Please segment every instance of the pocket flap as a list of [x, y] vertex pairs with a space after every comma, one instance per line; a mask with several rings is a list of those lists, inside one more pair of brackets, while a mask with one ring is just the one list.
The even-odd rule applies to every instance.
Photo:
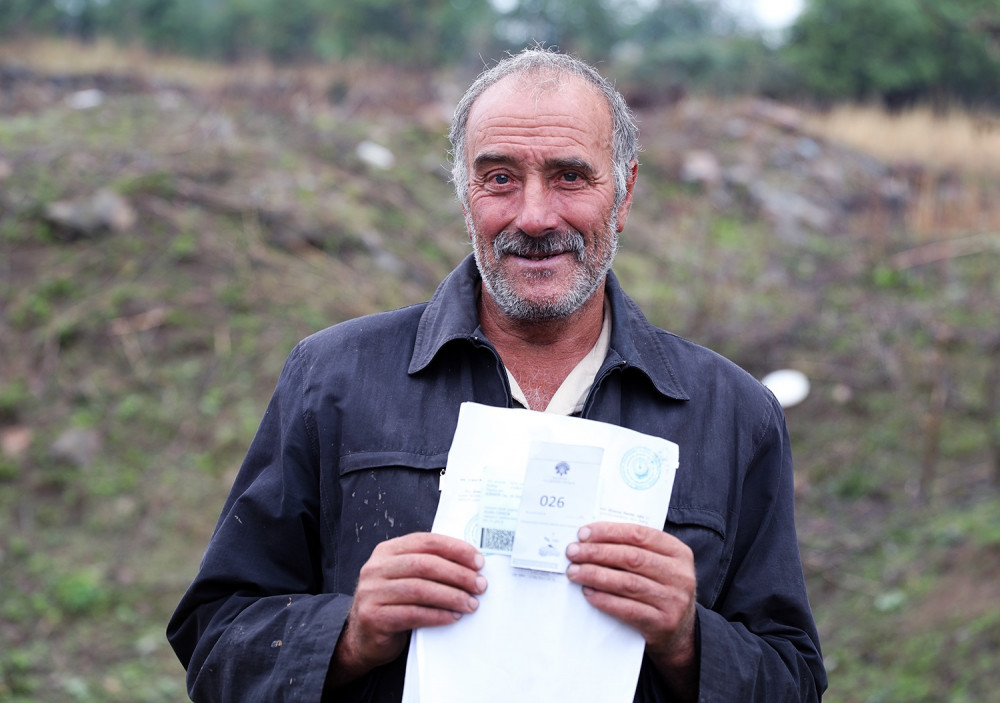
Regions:
[[339, 462], [339, 471], [340, 475], [362, 470], [392, 467], [400, 467], [439, 471], [446, 466], [448, 452], [428, 455], [404, 451], [358, 451], [341, 456]]
[[714, 532], [724, 541], [726, 537], [726, 522], [724, 516], [713, 510], [691, 507], [676, 507], [672, 506], [668, 508], [667, 522], [676, 525], [692, 525], [709, 529]]

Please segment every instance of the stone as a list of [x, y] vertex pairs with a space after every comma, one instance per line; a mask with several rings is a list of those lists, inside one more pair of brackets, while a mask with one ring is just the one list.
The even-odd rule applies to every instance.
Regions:
[[684, 182], [706, 186], [715, 186], [722, 180], [722, 169], [718, 159], [712, 152], [705, 150], [692, 150], [685, 153], [680, 174], [681, 178]]
[[371, 166], [384, 170], [391, 168], [395, 162], [394, 154], [387, 148], [374, 142], [366, 140], [359, 143], [356, 149], [358, 157], [363, 161]]
[[71, 93], [66, 99], [67, 105], [73, 109], [80, 110], [88, 110], [98, 107], [103, 104], [105, 100], [105, 96], [104, 92], [98, 89], [87, 89]]
[[45, 207], [44, 219], [53, 225], [71, 240], [92, 238], [105, 233], [126, 231], [135, 225], [137, 218], [135, 211], [124, 197], [108, 189], [100, 189], [92, 195], [52, 202]]
[[17, 459], [23, 456], [30, 447], [34, 435], [31, 428], [21, 425], [17, 425], [0, 430], [0, 450], [5, 458], [12, 459]]
[[51, 446], [49, 450], [51, 456], [78, 468], [82, 468], [90, 465], [101, 447], [101, 440], [96, 430], [81, 428], [70, 428], [61, 433]]

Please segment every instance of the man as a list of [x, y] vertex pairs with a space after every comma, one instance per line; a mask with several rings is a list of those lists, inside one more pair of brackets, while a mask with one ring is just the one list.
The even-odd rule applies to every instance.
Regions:
[[304, 340], [292, 352], [216, 528], [198, 575], [171, 621], [167, 634], [187, 670], [193, 700], [399, 701], [409, 634], [416, 627], [442, 627], [473, 614], [486, 588], [480, 552], [463, 541], [428, 533], [438, 501], [438, 486], [462, 401], [580, 415], [669, 439], [680, 446], [680, 461], [664, 531], [609, 522], [586, 525], [568, 551], [567, 579], [581, 586], [588, 603], [636, 629], [647, 642], [635, 701], [818, 701], [827, 684], [802, 577], [793, 520], [791, 460], [783, 416], [773, 396], [744, 372], [711, 352], [649, 325], [609, 270], [631, 206], [638, 169], [637, 127], [621, 96], [589, 66], [564, 55], [534, 50], [509, 58], [482, 75], [461, 100], [453, 120], [454, 178], [474, 252], [443, 282], [429, 303], [342, 323]]

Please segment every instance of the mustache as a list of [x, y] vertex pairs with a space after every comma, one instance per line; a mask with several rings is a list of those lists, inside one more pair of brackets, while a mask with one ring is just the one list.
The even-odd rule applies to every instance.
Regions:
[[583, 261], [586, 251], [585, 242], [581, 233], [572, 229], [559, 232], [554, 232], [539, 236], [530, 236], [520, 229], [503, 231], [494, 238], [493, 245], [494, 256], [498, 259], [505, 255], [512, 255], [524, 257], [541, 257], [564, 253], [573, 253], [579, 261]]

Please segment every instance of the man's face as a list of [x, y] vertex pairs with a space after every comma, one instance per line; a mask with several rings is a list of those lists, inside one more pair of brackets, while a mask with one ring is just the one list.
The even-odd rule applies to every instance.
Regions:
[[476, 101], [469, 115], [466, 152], [470, 177], [466, 219], [485, 290], [506, 316], [518, 320], [546, 320], [563, 318], [576, 311], [599, 290], [612, 261], [630, 204], [633, 178], [629, 180], [628, 198], [616, 209], [612, 163], [612, 121], [605, 99], [584, 80], [570, 77], [541, 85], [530, 79], [506, 78], [483, 93]]

